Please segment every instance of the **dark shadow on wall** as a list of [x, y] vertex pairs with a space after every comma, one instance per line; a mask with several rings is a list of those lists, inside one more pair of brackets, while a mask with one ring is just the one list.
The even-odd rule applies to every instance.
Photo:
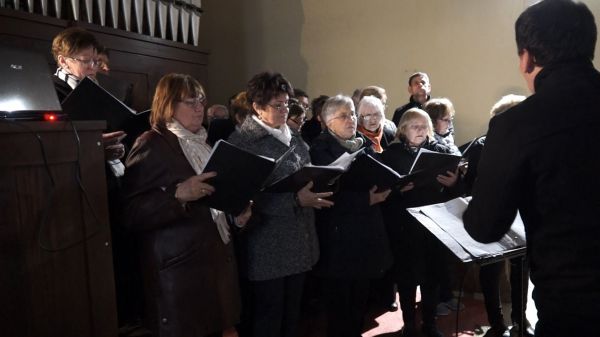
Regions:
[[244, 30], [245, 23], [248, 19], [244, 12], [246, 0], [230, 0], [226, 1], [208, 0], [202, 2], [204, 12], [201, 19], [200, 30], [200, 46], [208, 50], [210, 54], [208, 68], [208, 83], [201, 83], [206, 87], [209, 104], [226, 104], [229, 97], [243, 90], [247, 81], [245, 62], [247, 53]]
[[246, 80], [258, 72], [268, 70], [280, 72], [296, 87], [306, 90], [307, 84], [307, 76], [308, 66], [302, 54], [302, 34], [305, 21], [304, 12], [301, 0], [255, 0], [244, 2], [244, 38], [246, 42], [245, 49], [246, 54], [245, 63]]

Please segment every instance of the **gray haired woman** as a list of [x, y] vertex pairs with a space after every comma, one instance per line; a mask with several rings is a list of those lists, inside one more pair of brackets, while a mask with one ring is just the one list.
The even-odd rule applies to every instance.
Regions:
[[[333, 207], [315, 212], [321, 250], [321, 258], [316, 267], [317, 274], [325, 279], [327, 301], [328, 329], [328, 336], [359, 336], [362, 330], [371, 280], [381, 277], [392, 264], [392, 256], [379, 204], [389, 196], [390, 190], [377, 192], [377, 186], [373, 186], [370, 190], [355, 191], [339, 186], [339, 191], [331, 198], [335, 203]], [[377, 156], [371, 147], [372, 141], [356, 132], [357, 122], [353, 103], [350, 97], [338, 95], [328, 99], [323, 107], [322, 118], [328, 128], [314, 140], [310, 151], [312, 162], [317, 165], [328, 165], [344, 153], [353, 153], [361, 150], [370, 155]]]

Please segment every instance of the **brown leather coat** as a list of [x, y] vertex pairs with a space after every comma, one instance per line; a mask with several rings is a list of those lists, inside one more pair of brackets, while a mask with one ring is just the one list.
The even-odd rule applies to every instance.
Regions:
[[237, 268], [232, 245], [223, 243], [207, 206], [202, 204], [202, 199], [187, 204], [184, 208], [174, 197], [176, 185], [195, 174], [184, 155], [175, 135], [166, 129], [148, 131], [138, 138], [127, 159], [123, 185], [125, 199], [124, 224], [130, 229], [139, 233], [141, 250], [141, 261], [146, 301], [147, 326], [153, 331], [153, 335], [162, 337], [205, 336], [231, 326], [238, 322], [240, 307]]

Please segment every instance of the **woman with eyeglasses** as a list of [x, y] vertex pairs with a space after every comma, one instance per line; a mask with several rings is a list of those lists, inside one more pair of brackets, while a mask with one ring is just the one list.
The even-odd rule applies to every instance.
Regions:
[[127, 228], [135, 232], [139, 239], [145, 300], [145, 326], [156, 336], [237, 336], [234, 325], [238, 323], [240, 312], [240, 300], [236, 260], [230, 234], [230, 225], [244, 226], [251, 214], [250, 207], [234, 218], [207, 206], [204, 200], [216, 190], [206, 181], [219, 172], [202, 172], [212, 150], [206, 143], [206, 131], [202, 124], [205, 111], [205, 93], [200, 83], [190, 76], [182, 74], [167, 74], [158, 82], [153, 100], [150, 121], [152, 128], [137, 139], [127, 159], [127, 168], [123, 183], [123, 192], [125, 204], [124, 223]]
[[[297, 192], [275, 193], [261, 192], [254, 199], [253, 214], [246, 229], [238, 235], [240, 268], [245, 284], [242, 323], [243, 331], [254, 337], [284, 337], [297, 336], [302, 293], [306, 272], [312, 269], [319, 256], [318, 242], [315, 229], [313, 208], [324, 208], [332, 206], [332, 202], [325, 199], [332, 193], [312, 193], [310, 183]], [[291, 131], [286, 123], [288, 115], [288, 101], [293, 92], [292, 84], [279, 73], [264, 72], [256, 75], [248, 82], [246, 93], [248, 102], [252, 109], [251, 113], [230, 137], [229, 142], [255, 154], [281, 160], [266, 183], [267, 185], [293, 173], [310, 162], [308, 147], [297, 133]]]
[[357, 109], [358, 115], [358, 131], [368, 138], [372, 143], [373, 150], [378, 153], [383, 152], [394, 139], [394, 131], [388, 128], [385, 128], [384, 123], [385, 118], [384, 113], [384, 105], [380, 99], [374, 96], [365, 96], [360, 101]]
[[429, 115], [432, 121], [433, 121], [434, 135], [435, 140], [442, 144], [447, 146], [452, 150], [452, 154], [461, 155], [460, 151], [454, 142], [453, 133], [454, 135], [453, 122], [455, 111], [454, 106], [450, 100], [446, 98], [432, 98], [424, 104], [423, 108]]
[[[380, 207], [380, 203], [386, 199], [391, 190], [378, 191], [376, 186], [372, 186], [369, 190], [357, 191], [346, 189], [341, 184], [338, 191], [331, 198], [335, 205], [329, 209], [317, 211], [317, 226], [321, 251], [321, 257], [315, 269], [316, 275], [322, 277], [325, 283], [326, 305], [328, 320], [327, 337], [360, 336], [363, 331], [364, 318], [367, 311], [367, 303], [372, 280], [380, 278], [392, 264], [392, 257]], [[376, 157], [370, 140], [357, 132], [357, 120], [352, 99], [346, 96], [338, 95], [328, 99], [323, 106], [321, 117], [327, 128], [313, 142], [310, 152], [313, 165], [328, 165], [345, 153], [353, 153], [361, 151]]]
[[[58, 67], [55, 73], [52, 77], [59, 101], [62, 102], [71, 91], [86, 77], [95, 75], [97, 71], [97, 49], [99, 45], [94, 35], [82, 28], [76, 27], [72, 27], [62, 31], [53, 39], [52, 46], [52, 53]], [[106, 133], [102, 136], [105, 147], [105, 156], [108, 161], [122, 158], [125, 153], [125, 148], [121, 142], [125, 135], [123, 131]]]
[[[393, 191], [382, 207], [394, 257], [393, 277], [398, 287], [404, 324], [402, 336], [417, 336], [416, 327], [415, 302], [417, 285], [421, 286], [423, 333], [429, 337], [437, 337], [442, 336], [435, 323], [439, 289], [438, 279], [443, 268], [443, 247], [405, 208], [416, 206], [411, 199], [411, 193], [418, 190], [425, 191], [432, 198], [428, 204], [449, 200], [459, 193], [457, 187], [458, 173], [448, 171], [446, 175], [438, 175], [437, 182], [425, 187], [415, 187], [411, 184], [400, 191]], [[381, 155], [382, 161], [397, 172], [404, 175], [408, 173], [420, 149], [424, 149], [442, 153], [451, 153], [450, 148], [435, 141], [433, 137], [433, 126], [428, 114], [419, 108], [412, 108], [405, 112], [400, 119], [395, 140]]]
[[[120, 180], [124, 171], [124, 166], [121, 160], [125, 154], [125, 146], [121, 141], [127, 135], [122, 131], [101, 134], [104, 148], [109, 215], [112, 240], [116, 295], [119, 326], [130, 324], [135, 324], [140, 314], [139, 307], [142, 295], [134, 290], [137, 285], [132, 285], [139, 277], [136, 267], [138, 262], [132, 248], [133, 244], [128, 234], [122, 228], [118, 214], [121, 206], [120, 201]], [[52, 54], [57, 64], [57, 70], [52, 78], [59, 101], [62, 102], [84, 78], [95, 74], [97, 69], [97, 49], [99, 45], [93, 34], [81, 28], [73, 27], [61, 31], [52, 41]]]

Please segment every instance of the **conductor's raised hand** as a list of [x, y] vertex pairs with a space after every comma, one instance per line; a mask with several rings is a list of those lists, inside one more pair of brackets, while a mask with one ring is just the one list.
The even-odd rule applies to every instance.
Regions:
[[450, 171], [446, 171], [446, 175], [438, 175], [436, 178], [439, 183], [446, 187], [451, 187], [455, 185], [458, 179], [458, 169], [454, 172]]
[[312, 207], [318, 209], [325, 208], [329, 208], [335, 204], [331, 201], [324, 198], [332, 196], [333, 192], [314, 193], [311, 190], [313, 186], [313, 182], [311, 181], [301, 189], [301, 190], [297, 192], [297, 199], [300, 206], [305, 207]]
[[215, 172], [208, 172], [193, 176], [189, 178], [177, 186], [175, 196], [180, 202], [187, 202], [197, 200], [203, 197], [210, 195], [216, 191], [214, 187], [205, 182], [208, 179], [213, 177], [218, 174]]
[[369, 205], [374, 205], [382, 202], [385, 201], [391, 192], [391, 188], [380, 192], [376, 192], [378, 188], [377, 186], [373, 186], [369, 191], [369, 195], [370, 201]]

